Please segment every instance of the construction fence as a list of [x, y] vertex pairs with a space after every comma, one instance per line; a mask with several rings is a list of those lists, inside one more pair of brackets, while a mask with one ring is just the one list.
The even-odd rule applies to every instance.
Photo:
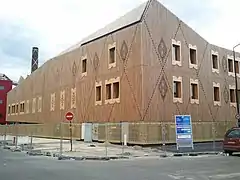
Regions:
[[[94, 141], [103, 142], [107, 141], [111, 143], [121, 143], [125, 140], [129, 144], [143, 145], [147, 145], [175, 143], [176, 141], [176, 131], [174, 123], [157, 122], [153, 122], [133, 123], [121, 122], [123, 123], [88, 123], [76, 124], [72, 123], [44, 124], [23, 124], [1, 125], [0, 128], [0, 135], [24, 136], [28, 136], [44, 138], [63, 139], [68, 140], [72, 137], [73, 140], [84, 140], [89, 142]], [[222, 122], [192, 122], [192, 128], [193, 138], [194, 142], [198, 142], [215, 141], [222, 140], [225, 133], [229, 128], [236, 126], [236, 121], [224, 121]]]
[[[127, 153], [127, 154], [132, 156], [159, 155], [160, 153], [175, 152], [179, 152], [175, 144], [176, 142], [176, 132], [175, 123], [155, 122], [149, 122], [133, 123], [124, 122], [120, 123], [84, 123], [80, 124], [70, 123], [46, 124], [20, 124], [4, 125], [0, 126], [0, 135], [2, 142], [8, 142], [9, 147], [20, 147], [24, 150], [31, 153], [43, 153], [57, 154], [57, 156], [75, 156], [79, 157], [88, 156], [121, 156]], [[236, 121], [224, 121], [220, 122], [193, 122], [192, 124], [193, 142], [212, 142], [204, 151], [214, 151], [222, 149], [217, 143], [222, 140], [225, 133], [229, 128], [236, 126]], [[199, 148], [195, 143], [194, 147]], [[149, 146], [142, 147], [147, 144]], [[203, 146], [201, 144], [200, 150]]]

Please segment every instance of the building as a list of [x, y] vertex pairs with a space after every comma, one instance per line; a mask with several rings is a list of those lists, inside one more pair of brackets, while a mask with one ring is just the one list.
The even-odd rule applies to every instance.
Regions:
[[7, 94], [12, 88], [13, 83], [12, 82], [6, 75], [0, 73], [0, 124], [6, 124], [6, 112], [7, 112], [6, 108], [7, 104]]
[[[239, 68], [240, 54], [236, 54], [237, 59], [234, 63], [232, 51], [211, 44], [188, 26], [156, 0], [150, 0], [93, 34], [87, 37], [80, 42], [44, 64], [35, 71], [13, 90], [8, 93], [8, 121], [15, 122], [46, 123], [57, 123], [65, 120], [64, 115], [67, 111], [72, 111], [75, 115], [73, 122], [77, 123], [88, 122], [157, 122], [174, 123], [174, 115], [181, 114], [190, 114], [195, 125], [193, 131], [197, 132], [196, 139], [202, 140], [205, 135], [217, 131], [216, 137], [221, 137], [226, 128], [235, 125], [236, 103], [235, 95], [234, 66], [236, 66], [237, 76], [240, 77]], [[169, 126], [170, 132], [175, 133], [175, 127]], [[210, 128], [209, 124], [214, 123], [214, 128]], [[151, 133], [159, 133], [153, 130]]]

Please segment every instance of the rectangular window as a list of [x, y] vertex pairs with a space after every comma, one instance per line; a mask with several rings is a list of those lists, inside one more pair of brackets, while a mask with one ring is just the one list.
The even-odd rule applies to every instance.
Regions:
[[38, 97], [38, 105], [37, 103], [38, 108], [37, 106], [38, 112], [40, 112], [42, 111], [42, 97]]
[[0, 100], [0, 104], [3, 104], [3, 100]]
[[240, 138], [240, 129], [232, 129], [228, 131], [226, 137], [228, 138], [232, 138], [235, 139], [233, 138], [238, 139]]
[[24, 102], [20, 104], [20, 113], [24, 113], [25, 111], [25, 103]]
[[198, 84], [192, 83], [191, 84], [191, 99], [196, 100], [198, 99]]
[[95, 82], [95, 105], [102, 105], [102, 82], [101, 81], [99, 82]]
[[212, 54], [212, 63], [213, 69], [218, 69], [218, 56], [216, 54]]
[[29, 111], [29, 103], [30, 103], [28, 99], [26, 102], [26, 112], [28, 115]]
[[232, 59], [228, 59], [228, 71], [230, 72], [234, 72], [233, 64], [233, 60]]
[[111, 88], [111, 84], [106, 84], [106, 99], [109, 100], [112, 98]]
[[101, 101], [102, 100], [101, 93], [102, 89], [101, 91], [101, 86], [97, 86], [96, 89], [96, 101]]
[[0, 86], [0, 90], [4, 90], [6, 88], [4, 86]]
[[181, 98], [181, 82], [179, 81], [175, 81], [173, 82], [174, 86], [174, 98]]
[[234, 63], [235, 69], [237, 74], [239, 74], [239, 61], [234, 60], [236, 61]]
[[109, 63], [111, 64], [116, 62], [116, 60], [115, 57], [116, 59], [115, 55], [116, 51], [115, 47], [113, 47], [109, 49]]
[[119, 98], [119, 82], [114, 82], [113, 85], [113, 98], [115, 99]]
[[178, 61], [180, 61], [180, 45], [174, 44], [173, 45], [173, 60]]
[[60, 110], [64, 110], [65, 108], [65, 90], [64, 90], [60, 92]]
[[190, 48], [190, 63], [196, 65], [197, 63], [197, 56], [196, 49], [194, 49]]
[[36, 111], [36, 98], [33, 98], [32, 103], [32, 113], [35, 113]]
[[71, 109], [77, 108], [76, 107], [76, 103], [77, 105], [76, 100], [77, 102], [77, 97], [76, 86], [75, 88], [71, 88]]
[[12, 113], [14, 114], [16, 112], [15, 109], [15, 105], [12, 105]]
[[19, 113], [19, 105], [17, 103], [16, 108], [16, 112], [14, 113]]
[[87, 71], [87, 59], [83, 59], [82, 62], [82, 73], [86, 73]]
[[11, 114], [11, 106], [8, 106], [8, 114]]
[[108, 47], [108, 69], [116, 67], [116, 42], [112, 43], [114, 44], [109, 44]]
[[214, 87], [214, 101], [215, 101], [219, 102], [220, 100], [220, 88], [218, 87]]
[[51, 95], [51, 100], [50, 104], [51, 102], [50, 107], [50, 111], [55, 111], [55, 107], [56, 95], [57, 94], [53, 93]]
[[230, 89], [230, 101], [231, 103], [235, 103], [236, 102], [235, 95], [235, 90], [234, 89]]

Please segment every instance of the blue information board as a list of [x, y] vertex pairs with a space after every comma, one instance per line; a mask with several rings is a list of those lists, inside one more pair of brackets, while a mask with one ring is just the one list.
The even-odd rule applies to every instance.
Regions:
[[191, 116], [189, 115], [176, 115], [175, 117], [176, 133], [176, 137], [177, 149], [181, 148], [182, 147], [192, 147], [192, 149], [194, 148], [193, 143], [192, 129]]

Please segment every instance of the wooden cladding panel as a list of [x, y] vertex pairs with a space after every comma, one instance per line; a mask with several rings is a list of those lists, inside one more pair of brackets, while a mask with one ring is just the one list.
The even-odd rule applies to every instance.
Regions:
[[[22, 83], [9, 93], [9, 104], [17, 102], [21, 100], [29, 100], [29, 113], [21, 115], [8, 116], [8, 121], [16, 121], [50, 123], [65, 121], [64, 116], [67, 111], [72, 111], [75, 115], [74, 122], [85, 122], [89, 121], [94, 122], [104, 122], [109, 121], [118, 122], [124, 119], [126, 121], [132, 121], [141, 119], [142, 89], [142, 77], [140, 63], [141, 55], [139, 52], [141, 45], [140, 36], [141, 32], [140, 25], [135, 25], [118, 32], [114, 33], [83, 46], [73, 51], [54, 58], [48, 61], [33, 73]], [[105, 81], [113, 78], [120, 78], [120, 102], [113, 105], [105, 105]], [[108, 68], [108, 45], [116, 43], [116, 67]], [[102, 105], [98, 106], [95, 105], [95, 81], [102, 81]], [[42, 112], [37, 112], [37, 101], [36, 104], [36, 112], [32, 114], [32, 99], [42, 96]], [[71, 108], [71, 89], [76, 87], [76, 108]], [[65, 89], [65, 106], [64, 110], [60, 110], [60, 92]], [[82, 57], [87, 58], [87, 75], [82, 77]], [[130, 51], [123, 60], [120, 50], [124, 42], [127, 46], [127, 51]], [[50, 111], [50, 101], [52, 92], [56, 97], [54, 111]], [[96, 67], [96, 56], [99, 62]]]
[[[153, 1], [149, 8], [142, 25], [142, 42], [143, 76], [143, 93], [144, 103], [143, 108], [146, 113], [145, 121], [174, 121], [174, 114], [191, 114], [192, 118], [192, 121], [220, 121], [233, 120], [236, 113], [236, 109], [230, 106], [229, 102], [225, 103], [223, 93], [224, 87], [226, 84], [234, 84], [234, 78], [228, 76], [223, 67], [223, 59], [227, 54], [231, 54], [232, 52], [225, 49], [214, 46], [210, 44], [201, 37], [184, 23], [179, 21], [180, 20], [159, 3]], [[183, 103], [177, 103], [177, 105], [173, 103], [173, 76], [182, 77], [183, 99]], [[171, 49], [172, 45], [172, 39], [181, 42], [181, 58], [182, 62], [180, 66], [172, 64], [172, 53]], [[190, 104], [190, 78], [199, 80], [199, 104]], [[193, 45], [197, 47], [198, 70], [189, 67], [189, 45]], [[167, 83], [167, 90], [165, 99], [163, 103], [160, 91], [158, 87], [153, 95], [154, 88], [158, 79], [160, 84], [161, 76], [165, 75]], [[221, 95], [221, 106], [214, 106], [213, 95], [213, 82], [220, 83]], [[217, 51], [219, 54], [219, 74], [212, 72], [211, 50]], [[162, 52], [157, 52], [162, 38], [167, 49], [165, 58], [161, 58]], [[163, 73], [161, 73], [162, 66], [166, 60]]]

